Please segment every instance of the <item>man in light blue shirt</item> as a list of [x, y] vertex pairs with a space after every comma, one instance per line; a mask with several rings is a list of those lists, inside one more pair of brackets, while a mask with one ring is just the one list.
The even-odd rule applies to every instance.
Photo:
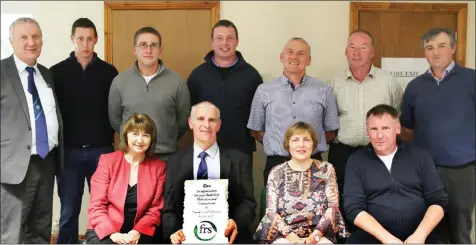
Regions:
[[262, 142], [267, 159], [264, 174], [264, 180], [266, 185], [268, 174], [272, 167], [289, 160], [289, 154], [283, 147], [284, 135], [288, 127], [301, 120], [312, 125], [318, 136], [318, 145], [316, 150], [313, 154], [313, 158], [321, 159], [320, 153], [328, 150], [328, 143], [334, 140], [339, 124], [336, 99], [332, 89], [326, 84], [306, 74], [306, 67], [310, 65], [311, 60], [309, 44], [303, 38], [295, 37], [289, 40], [280, 55], [280, 59], [284, 66], [284, 70], [281, 76], [259, 86], [254, 96], [248, 126], [256, 140]]

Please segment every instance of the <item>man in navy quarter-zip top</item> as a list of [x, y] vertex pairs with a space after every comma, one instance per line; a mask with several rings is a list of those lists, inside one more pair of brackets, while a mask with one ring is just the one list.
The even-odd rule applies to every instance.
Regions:
[[401, 132], [401, 127], [396, 109], [388, 105], [380, 104], [369, 110], [366, 116], [366, 130], [370, 140], [370, 144], [351, 155], [346, 165], [343, 197], [344, 201], [344, 208], [347, 219], [355, 225], [357, 229], [346, 242], [350, 244], [373, 243], [441, 243], [441, 239], [435, 228], [443, 217], [448, 198], [446, 194], [436, 166], [429, 153], [413, 144], [397, 142], [397, 135]]
[[115, 131], [119, 133], [122, 125], [133, 113], [142, 113], [146, 114], [152, 118], [156, 125], [158, 134], [155, 149], [155, 155], [164, 161], [167, 161], [169, 155], [177, 151], [179, 141], [186, 131], [188, 127], [188, 118], [190, 111], [190, 95], [186, 81], [177, 73], [167, 68], [160, 58], [162, 51], [162, 40], [161, 36], [157, 30], [151, 27], [143, 27], [136, 32], [134, 38], [134, 54], [137, 58], [132, 67], [122, 72], [113, 80], [109, 94], [109, 119], [111, 124]]
[[464, 67], [454, 61], [453, 56], [456, 51], [456, 35], [450, 28], [433, 28], [425, 33], [419, 41], [426, 59], [430, 66], [427, 71], [409, 82], [402, 99], [400, 120], [402, 125], [402, 140], [411, 141], [425, 149], [431, 154], [439, 171], [440, 176], [448, 196], [448, 206], [441, 226], [449, 243], [460, 244], [475, 243], [470, 240], [473, 223], [472, 216], [476, 201], [476, 94], [476, 73], [474, 69]]

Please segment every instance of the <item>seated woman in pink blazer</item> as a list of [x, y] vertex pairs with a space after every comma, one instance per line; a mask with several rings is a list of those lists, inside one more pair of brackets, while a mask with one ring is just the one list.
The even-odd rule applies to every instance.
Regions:
[[86, 236], [87, 243], [99, 243], [103, 244], [118, 243], [134, 244], [139, 243], [151, 243], [156, 228], [161, 222], [161, 210], [164, 204], [163, 192], [166, 175], [166, 163], [154, 157], [157, 132], [155, 124], [151, 118], [144, 114], [133, 114], [125, 123], [121, 131], [121, 149], [112, 153], [101, 155], [97, 169], [91, 180], [91, 189], [90, 202], [88, 210], [89, 221]]

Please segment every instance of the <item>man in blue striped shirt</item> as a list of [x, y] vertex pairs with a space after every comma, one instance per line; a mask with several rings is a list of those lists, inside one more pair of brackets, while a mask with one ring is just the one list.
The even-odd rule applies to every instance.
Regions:
[[313, 154], [313, 158], [321, 159], [320, 153], [328, 150], [328, 142], [334, 141], [339, 124], [336, 99], [332, 89], [326, 84], [306, 74], [306, 67], [310, 65], [311, 60], [309, 44], [302, 38], [294, 37], [287, 42], [280, 56], [284, 69], [283, 74], [279, 77], [260, 85], [255, 93], [252, 104], [250, 116], [247, 127], [251, 130], [254, 138], [263, 143], [267, 160], [264, 172], [264, 180], [266, 185], [269, 172], [272, 167], [289, 160], [290, 156], [283, 146], [284, 135], [288, 127], [297, 122], [302, 121], [311, 124], [318, 135], [318, 145]]

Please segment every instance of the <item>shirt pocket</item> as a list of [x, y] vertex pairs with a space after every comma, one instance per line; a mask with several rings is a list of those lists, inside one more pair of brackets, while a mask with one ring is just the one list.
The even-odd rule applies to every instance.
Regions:
[[302, 117], [310, 120], [313, 121], [317, 120], [322, 118], [324, 107], [323, 105], [320, 101], [312, 99], [309, 99], [305, 100], [300, 111]]

